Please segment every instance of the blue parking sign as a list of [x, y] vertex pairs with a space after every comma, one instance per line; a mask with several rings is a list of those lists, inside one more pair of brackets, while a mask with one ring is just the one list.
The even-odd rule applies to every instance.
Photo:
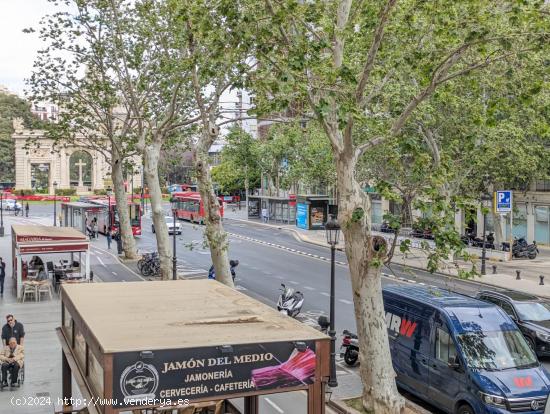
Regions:
[[504, 213], [512, 211], [512, 191], [495, 191], [495, 211], [498, 213]]

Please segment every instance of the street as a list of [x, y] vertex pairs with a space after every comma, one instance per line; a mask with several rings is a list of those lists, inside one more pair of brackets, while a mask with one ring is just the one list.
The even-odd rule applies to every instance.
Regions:
[[[318, 315], [329, 314], [330, 263], [326, 259], [330, 257], [330, 252], [327, 248], [297, 241], [291, 232], [226, 218], [224, 226], [230, 236], [229, 258], [239, 260], [236, 282], [237, 289], [275, 308], [281, 282], [305, 293], [304, 309], [297, 319], [316, 328]], [[205, 227], [182, 221], [183, 233], [177, 236], [178, 271], [190, 278], [205, 278], [211, 263], [209, 249], [204, 245], [203, 232]], [[112, 244], [112, 250], [108, 252], [106, 239], [101, 236], [93, 242], [92, 267], [95, 278], [103, 282], [126, 282], [143, 280], [139, 275], [129, 272], [127, 266], [120, 263], [114, 254], [116, 245]], [[383, 277], [383, 285], [399, 283], [416, 283], [448, 288], [463, 294], [474, 295], [480, 286], [470, 282], [434, 276], [426, 272], [413, 271], [394, 265], [389, 269], [384, 269], [384, 273], [392, 275]], [[355, 330], [355, 322], [349, 274], [346, 264], [336, 264], [336, 328], [339, 336], [344, 329]], [[307, 400], [302, 392], [268, 396], [261, 399], [262, 412], [276, 414], [301, 412]], [[333, 393], [340, 398], [358, 395], [362, 391], [357, 367], [347, 367], [338, 355], [337, 368], [339, 385]], [[142, 236], [137, 238], [139, 252], [148, 252], [156, 250], [155, 236], [151, 230], [151, 219], [145, 214], [142, 225]], [[51, 216], [52, 205], [32, 206], [31, 219], [42, 224]], [[337, 262], [346, 263], [346, 256], [338, 251], [336, 255]], [[26, 222], [26, 218], [12, 218], [20, 222]], [[550, 362], [543, 361], [545, 367], [550, 370]], [[426, 406], [430, 411], [439, 412], [435, 408]]]

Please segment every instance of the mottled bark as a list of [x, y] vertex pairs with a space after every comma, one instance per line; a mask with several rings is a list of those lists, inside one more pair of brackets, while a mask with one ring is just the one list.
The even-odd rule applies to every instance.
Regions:
[[360, 374], [364, 388], [362, 397], [365, 408], [377, 414], [399, 414], [404, 403], [397, 390], [390, 352], [382, 295], [381, 274], [381, 266], [388, 248], [385, 239], [371, 236], [370, 227], [370, 215], [371, 205], [368, 197], [355, 179], [353, 164], [343, 153], [337, 161], [339, 200], [339, 219], [345, 239], [345, 249], [350, 269], [355, 314], [360, 346]]
[[210, 175], [208, 159], [208, 152], [199, 146], [193, 152], [193, 160], [200, 194], [204, 204], [205, 220], [205, 233], [210, 249], [211, 257], [215, 270], [216, 280], [230, 287], [235, 287], [230, 273], [228, 251], [228, 241], [227, 234], [223, 227], [219, 201], [214, 192]]
[[119, 229], [122, 242], [122, 246], [125, 258], [130, 259], [135, 259], [137, 255], [136, 249], [136, 245], [132, 230], [129, 214], [128, 201], [124, 185], [123, 170], [123, 161], [116, 145], [112, 145], [112, 178], [115, 197], [117, 208], [120, 227]]
[[165, 220], [165, 213], [162, 206], [162, 194], [159, 180], [158, 169], [158, 165], [160, 154], [161, 144], [159, 140], [154, 140], [151, 144], [145, 146], [144, 152], [144, 172], [149, 191], [151, 209], [157, 244], [161, 267], [161, 279], [167, 280], [172, 278], [172, 270], [171, 266], [172, 254], [166, 221]]

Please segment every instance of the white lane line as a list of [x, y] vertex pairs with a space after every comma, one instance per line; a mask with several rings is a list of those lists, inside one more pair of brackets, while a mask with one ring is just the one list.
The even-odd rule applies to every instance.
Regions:
[[102, 260], [99, 256], [98, 254], [97, 258], [98, 260], [101, 264], [101, 265], [105, 266], [104, 262]]
[[299, 283], [295, 281], [290, 281], [288, 282], [295, 285], [299, 285]]
[[330, 294], [325, 292], [320, 292], [321, 295], [325, 296], [330, 297]]
[[281, 408], [270, 399], [268, 397], [264, 397], [264, 400], [275, 409], [278, 413], [283, 414], [284, 412]]
[[343, 299], [339, 299], [339, 302], [349, 305], [350, 305], [354, 302], [352, 302], [348, 300]]
[[316, 290], [315, 289], [315, 288], [308, 286], [304, 286], [304, 289], [312, 291]]
[[111, 273], [116, 276], [117, 276], [117, 273], [113, 271]]

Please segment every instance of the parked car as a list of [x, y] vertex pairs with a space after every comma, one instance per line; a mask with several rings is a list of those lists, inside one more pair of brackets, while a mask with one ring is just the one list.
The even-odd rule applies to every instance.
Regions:
[[10, 210], [14, 210], [16, 207], [17, 205], [17, 209], [21, 210], [22, 209], [22, 205], [14, 199], [4, 199], [2, 202], [3, 209], [10, 211]]
[[510, 290], [496, 291], [483, 290], [478, 293], [476, 297], [481, 300], [492, 303], [500, 307], [514, 320], [530, 346], [538, 356], [550, 356], [550, 302], [544, 300], [536, 296], [520, 292]]
[[442, 289], [418, 286], [392, 285], [383, 288], [385, 316], [392, 360], [398, 386], [449, 414], [493, 414], [520, 413], [543, 414], [550, 389], [550, 375], [541, 365], [513, 320], [500, 308], [490, 303]]
[[[169, 234], [173, 234], [175, 228], [176, 234], [182, 234], [182, 224], [176, 220], [175, 227], [174, 226], [174, 218], [171, 216], [166, 216], [165, 219], [166, 224], [168, 228], [168, 232]], [[154, 233], [155, 233], [155, 229], [154, 224], [151, 225], [152, 231]]]

